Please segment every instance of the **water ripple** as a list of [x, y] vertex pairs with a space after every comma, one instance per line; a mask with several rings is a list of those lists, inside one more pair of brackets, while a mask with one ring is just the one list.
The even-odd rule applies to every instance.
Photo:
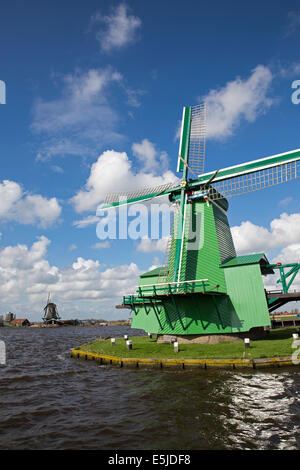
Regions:
[[0, 369], [0, 393], [2, 405], [0, 409], [0, 449], [175, 449], [300, 449], [300, 405], [299, 400], [300, 374], [297, 370], [287, 369], [276, 373], [267, 371], [240, 372], [224, 371], [186, 371], [130, 370], [104, 367], [94, 362], [69, 359], [70, 348], [102, 336], [120, 336], [133, 333], [128, 327], [93, 327], [77, 328], [70, 327], [58, 329], [0, 329], [0, 338], [6, 342], [8, 355], [7, 366]]

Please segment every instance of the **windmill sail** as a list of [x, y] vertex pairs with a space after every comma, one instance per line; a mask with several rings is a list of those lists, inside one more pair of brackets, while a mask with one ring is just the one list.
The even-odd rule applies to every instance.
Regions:
[[256, 191], [293, 180], [300, 176], [300, 160], [288, 163], [258, 171], [257, 172], [235, 177], [230, 179], [226, 179], [212, 185], [216, 191], [212, 198], [213, 199], [218, 199], [221, 195], [228, 198], [234, 196]]
[[170, 193], [170, 189], [176, 187], [176, 182], [171, 182], [156, 187], [148, 188], [143, 188], [139, 190], [132, 192], [127, 192], [111, 193], [106, 196], [104, 203], [101, 207], [103, 210], [128, 204], [138, 203], [140, 202], [149, 200], [158, 197], [166, 195]]
[[193, 175], [196, 176], [200, 173], [204, 173], [205, 146], [206, 140], [206, 105], [204, 103], [199, 105], [184, 108], [183, 111], [180, 140], [178, 161], [177, 166], [177, 172], [184, 172], [185, 167], [190, 170]]
[[212, 199], [218, 199], [222, 197], [230, 197], [255, 191], [269, 187], [296, 179], [300, 176], [300, 149], [284, 153], [234, 166], [226, 168], [214, 173], [208, 173], [200, 176], [195, 186], [199, 185], [203, 187], [208, 186], [212, 186], [216, 191], [210, 192], [209, 197]]
[[206, 139], [206, 107], [205, 103], [199, 105], [191, 107], [191, 119], [190, 136], [188, 154], [189, 152], [188, 163], [189, 169], [193, 172], [191, 173], [198, 175], [204, 172], [205, 155]]
[[190, 134], [191, 116], [191, 107], [184, 107], [183, 110], [180, 139], [179, 150], [178, 160], [177, 167], [177, 172], [183, 172], [188, 163], [188, 158], [189, 138]]

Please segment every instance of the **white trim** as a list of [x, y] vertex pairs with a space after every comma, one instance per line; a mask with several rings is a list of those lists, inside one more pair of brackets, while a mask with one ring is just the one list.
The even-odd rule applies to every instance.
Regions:
[[[181, 153], [182, 140], [183, 134], [184, 122], [185, 112], [186, 108], [184, 106], [182, 116], [181, 131], [180, 138], [179, 151], [179, 155], [180, 157]], [[180, 164], [181, 160], [178, 156], [177, 170], [175, 171], [180, 172]]]
[[187, 201], [187, 194], [185, 194], [185, 208], [183, 216], [184, 220], [183, 221], [183, 226], [182, 239], [182, 243], [180, 257], [180, 261], [178, 273], [178, 281], [180, 278], [181, 269], [182, 259], [183, 252], [184, 238], [184, 233], [186, 221], [186, 217]]
[[192, 283], [208, 281], [208, 279], [202, 279], [198, 280], [188, 280], [184, 281], [170, 282], [156, 284], [142, 285], [137, 286], [140, 288], [153, 286], [168, 285], [179, 284], [188, 283]]

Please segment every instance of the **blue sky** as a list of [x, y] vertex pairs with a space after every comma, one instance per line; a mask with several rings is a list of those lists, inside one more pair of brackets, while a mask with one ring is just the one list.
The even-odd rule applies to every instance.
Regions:
[[[1, 160], [0, 241], [1, 314], [10, 311], [33, 320], [39, 320], [49, 290], [65, 318], [118, 318], [127, 314], [113, 308], [123, 294], [134, 292], [138, 275], [163, 259], [163, 243], [123, 240], [97, 245], [95, 211], [107, 191], [135, 189], [135, 185], [148, 186], [161, 184], [175, 178], [178, 149], [177, 131], [183, 107], [208, 101], [208, 124], [205, 171], [211, 170], [299, 148], [300, 106], [292, 103], [292, 82], [300, 78], [299, 40], [300, 36], [300, 10], [298, 2], [252, 2], [248, 5], [240, 2], [165, 1], [161, 2], [131, 1], [29, 2], [2, 2], [0, 24], [0, 79], [6, 83], [6, 105], [0, 105]], [[299, 182], [295, 181], [253, 194], [231, 198], [229, 218], [238, 252], [265, 251], [270, 260], [298, 261], [300, 256], [300, 215]]]

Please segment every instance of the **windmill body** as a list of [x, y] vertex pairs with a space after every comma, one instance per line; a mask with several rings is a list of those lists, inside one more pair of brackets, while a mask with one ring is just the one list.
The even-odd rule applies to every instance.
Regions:
[[[132, 327], [163, 335], [204, 335], [238, 333], [248, 331], [253, 328], [271, 325], [262, 276], [273, 271], [267, 268], [268, 262], [264, 254], [252, 255], [245, 257], [237, 257], [231, 235], [226, 212], [218, 203], [212, 203], [208, 206], [205, 201], [187, 203], [185, 216], [188, 222], [185, 226], [184, 235], [188, 232], [189, 226], [199, 216], [201, 234], [194, 249], [187, 249], [189, 236], [183, 237], [182, 254], [179, 283], [172, 284], [172, 275], [174, 268], [175, 256], [171, 247], [168, 267], [163, 270], [154, 270], [140, 276], [138, 294], [131, 304], [133, 310]], [[125, 303], [131, 300], [124, 298]], [[174, 238], [173, 247], [177, 243]]]
[[[270, 326], [270, 311], [292, 300], [300, 300], [300, 293], [289, 294], [288, 290], [300, 267], [298, 263], [287, 265], [270, 265], [264, 253], [237, 256], [232, 238], [227, 216], [228, 206], [227, 197], [258, 190], [297, 178], [299, 174], [300, 149], [284, 153], [204, 174], [205, 128], [205, 107], [201, 105], [189, 108], [184, 108], [177, 171], [182, 172], [182, 182], [178, 185], [171, 184], [124, 195], [110, 195], [106, 200], [103, 208], [107, 209], [167, 195], [175, 207], [173, 228], [168, 246], [168, 251], [165, 265], [140, 276], [137, 294], [123, 297], [123, 306], [132, 309], [132, 327], [143, 329], [148, 332], [164, 336], [173, 335], [187, 340], [205, 335], [224, 335], [260, 331], [266, 326]], [[263, 277], [274, 273], [274, 269], [279, 269], [282, 290], [275, 293], [266, 292], [264, 288]], [[199, 173], [193, 180], [188, 178], [188, 171]]]
[[57, 324], [61, 323], [60, 322], [60, 316], [59, 316], [56, 304], [50, 301], [50, 294], [49, 292], [47, 303], [45, 307], [44, 308], [44, 313], [43, 320], [46, 325]]

